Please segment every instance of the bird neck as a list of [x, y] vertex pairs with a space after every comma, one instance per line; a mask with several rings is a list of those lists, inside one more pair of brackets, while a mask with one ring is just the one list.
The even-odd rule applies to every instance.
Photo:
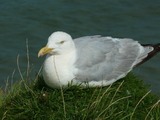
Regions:
[[65, 66], [63, 67], [68, 66], [72, 66], [74, 64], [75, 60], [75, 52], [73, 51], [62, 55], [57, 55], [53, 56], [55, 64], [58, 66]]

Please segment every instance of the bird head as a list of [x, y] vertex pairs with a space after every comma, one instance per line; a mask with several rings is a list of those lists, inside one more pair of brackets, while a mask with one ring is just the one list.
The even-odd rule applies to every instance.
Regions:
[[41, 49], [40, 50], [38, 54], [38, 58], [39, 57], [43, 56], [47, 54], [52, 55], [60, 55], [65, 54], [72, 51], [74, 47], [74, 43], [71, 36], [68, 34], [67, 33], [58, 31], [59, 32], [56, 32], [52, 33], [48, 39], [48, 42], [46, 46]]

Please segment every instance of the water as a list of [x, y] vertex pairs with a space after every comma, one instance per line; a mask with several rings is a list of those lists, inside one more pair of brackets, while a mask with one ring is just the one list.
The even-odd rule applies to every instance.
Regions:
[[[79, 1], [75, 0], [22, 0], [16, 0], [16, 2], [8, 0], [1, 0], [0, 3], [0, 82], [1, 86], [4, 86], [7, 79], [12, 81], [20, 79], [17, 68], [17, 55], [19, 55], [19, 65], [23, 74], [27, 68], [26, 45], [26, 41], [28, 41], [30, 60], [30, 67], [32, 68], [32, 72], [31, 76], [35, 76], [35, 75], [40, 67], [44, 58], [38, 59], [37, 57], [37, 53], [41, 47], [45, 45], [48, 37], [52, 32], [60, 30], [67, 32], [74, 38], [87, 35], [92, 35], [99, 34], [107, 36], [132, 38], [139, 41], [141, 43], [155, 43], [160, 42], [160, 0], [154, 0], [154, 2], [150, 0], [103, 0], [100, 1], [96, 0], [83, 0]], [[134, 70], [135, 74], [141, 78], [147, 83], [151, 85], [152, 91], [160, 95], [160, 63], [159, 65], [160, 57], [160, 53], [150, 61], [135, 69]]]

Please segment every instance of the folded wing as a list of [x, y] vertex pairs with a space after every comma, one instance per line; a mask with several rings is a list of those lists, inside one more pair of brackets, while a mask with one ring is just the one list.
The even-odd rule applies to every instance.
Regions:
[[145, 50], [144, 49], [138, 42], [131, 39], [126, 39], [128, 38], [122, 39], [108, 37], [94, 36], [88, 36], [84, 37], [78, 38], [74, 40], [76, 46], [77, 52], [77, 59], [75, 65], [78, 71], [76, 73], [76, 78], [81, 81], [89, 81], [87, 82], [96, 81], [115, 81], [125, 76], [127, 73], [131, 71], [135, 64], [136, 66], [137, 62], [139, 62], [140, 57], [144, 57], [141, 55], [144, 54]]

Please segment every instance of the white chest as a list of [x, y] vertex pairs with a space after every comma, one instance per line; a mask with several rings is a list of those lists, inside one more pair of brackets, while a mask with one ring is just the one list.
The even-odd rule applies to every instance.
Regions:
[[43, 72], [43, 76], [45, 81], [48, 86], [53, 87], [60, 87], [62, 85], [68, 85], [68, 83], [72, 81], [75, 78], [74, 73], [74, 69], [75, 55], [72, 55], [75, 53], [71, 53], [66, 55], [60, 56], [62, 55], [57, 55], [47, 56], [45, 62], [44, 61]]

